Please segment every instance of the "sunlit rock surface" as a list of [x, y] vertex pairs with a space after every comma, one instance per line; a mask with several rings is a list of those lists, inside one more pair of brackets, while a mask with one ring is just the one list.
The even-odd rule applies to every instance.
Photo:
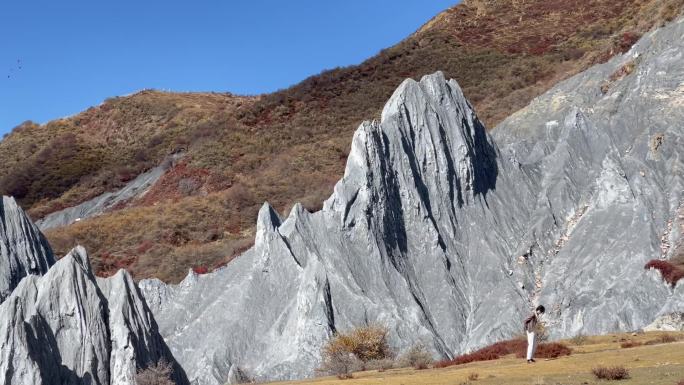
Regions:
[[0, 304], [4, 301], [24, 277], [28, 275], [43, 275], [55, 261], [51, 248], [42, 234], [18, 205], [13, 198], [2, 196], [0, 200]]
[[[577, 333], [594, 334], [642, 328], [659, 316], [682, 308], [684, 286], [670, 288], [655, 271], [643, 270], [647, 260], [670, 257], [670, 245], [680, 241], [676, 213], [682, 205], [682, 156], [684, 152], [684, 24], [680, 21], [644, 37], [630, 52], [557, 85], [497, 127], [490, 138], [454, 81], [446, 81], [441, 73], [402, 83], [388, 102], [379, 123], [363, 123], [355, 133], [344, 177], [320, 212], [310, 213], [297, 204], [284, 220], [266, 203], [259, 214], [255, 246], [220, 271], [200, 276], [191, 273], [181, 284], [169, 286], [153, 279], [140, 283], [167, 343], [194, 383], [212, 385], [236, 380], [236, 373], [259, 379], [286, 379], [311, 376], [319, 363], [320, 347], [336, 331], [379, 321], [390, 328], [392, 346], [400, 352], [418, 341], [427, 344], [436, 356], [445, 358], [521, 332], [521, 319], [539, 302], [549, 309], [546, 320], [553, 337], [568, 337]], [[633, 60], [635, 65], [625, 76], [611, 76]]]
[[128, 274], [122, 271], [108, 279], [96, 279], [93, 274], [85, 250], [79, 246], [53, 265], [43, 276], [31, 275], [24, 278], [0, 307], [0, 377], [6, 385], [62, 384], [134, 384], [135, 370], [157, 362], [162, 358], [174, 364], [174, 376], [178, 384], [188, 384], [185, 373], [176, 363], [159, 333], [151, 314], [137, 288]]

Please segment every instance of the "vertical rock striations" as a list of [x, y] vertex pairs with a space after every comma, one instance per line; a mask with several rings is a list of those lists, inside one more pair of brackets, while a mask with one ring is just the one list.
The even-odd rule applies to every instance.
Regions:
[[55, 261], [51, 248], [42, 234], [17, 204], [13, 198], [3, 196], [0, 200], [0, 304], [4, 301], [24, 277], [28, 275], [40, 275], [45, 274]]
[[[319, 362], [321, 345], [333, 332], [372, 322], [388, 324], [395, 349], [403, 350], [420, 341], [430, 347], [436, 356], [450, 357], [466, 349], [508, 336], [519, 329], [519, 315], [527, 311], [527, 298], [510, 273], [501, 254], [510, 254], [518, 242], [516, 234], [530, 214], [523, 203], [532, 204], [532, 182], [518, 169], [501, 162], [498, 150], [473, 112], [455, 81], [446, 81], [441, 72], [418, 81], [406, 80], [396, 91], [383, 111], [381, 122], [363, 123], [355, 134], [345, 174], [321, 212], [310, 213], [297, 204], [285, 221], [266, 203], [259, 212], [255, 246], [221, 271], [201, 277], [191, 273], [179, 286], [167, 286], [155, 280], [140, 283], [160, 322], [160, 329], [193, 381], [203, 384], [221, 384], [237, 369], [251, 377], [285, 379], [311, 375]], [[500, 222], [501, 215], [513, 217]], [[500, 188], [509, 194], [495, 194]]]
[[683, 285], [671, 288], [642, 266], [652, 258], [669, 258], [667, 245], [682, 242], [676, 215], [683, 203], [684, 83], [684, 24], [681, 20], [644, 37], [630, 52], [565, 81], [508, 119], [489, 136], [454, 81], [446, 81], [440, 72], [417, 81], [407, 79], [387, 102], [380, 122], [363, 123], [355, 133], [344, 176], [320, 212], [310, 213], [297, 204], [284, 220], [266, 203], [259, 213], [255, 246], [220, 271], [200, 276], [191, 273], [181, 284], [168, 286], [151, 279], [140, 285], [157, 318], [163, 335], [194, 383], [213, 385], [242, 378], [285, 379], [311, 375], [319, 360], [321, 346], [334, 332], [377, 321], [389, 326], [393, 347], [402, 351], [418, 341], [427, 344], [436, 356], [447, 357], [520, 332], [520, 319], [538, 302], [550, 309], [548, 321], [554, 336], [601, 333], [645, 327], [657, 316], [684, 309]]
[[[161, 357], [170, 362], [175, 362], [158, 332], [151, 315], [130, 277], [124, 271], [110, 278], [98, 281], [94, 276], [84, 249], [79, 246], [59, 261], [42, 276], [30, 275], [24, 278], [0, 307], [0, 376], [5, 384], [23, 385], [34, 384], [132, 384], [136, 368], [157, 362]], [[186, 384], [187, 380], [181, 368], [176, 364], [175, 376], [178, 384]]]

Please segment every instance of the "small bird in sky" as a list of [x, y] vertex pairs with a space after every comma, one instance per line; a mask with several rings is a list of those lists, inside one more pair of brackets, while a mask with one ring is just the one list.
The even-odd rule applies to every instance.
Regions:
[[16, 67], [12, 67], [9, 69], [9, 73], [7, 75], [7, 79], [10, 79], [15, 71], [15, 70], [17, 71], [22, 70], [22, 63], [21, 59], [17, 59], [16, 63]]

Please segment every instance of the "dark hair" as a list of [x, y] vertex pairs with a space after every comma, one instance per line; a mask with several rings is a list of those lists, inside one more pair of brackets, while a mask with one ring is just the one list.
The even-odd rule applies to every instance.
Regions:
[[545, 307], [543, 305], [539, 305], [538, 307], [537, 305], [536, 311], [540, 311], [538, 312], [543, 313], [545, 312]]

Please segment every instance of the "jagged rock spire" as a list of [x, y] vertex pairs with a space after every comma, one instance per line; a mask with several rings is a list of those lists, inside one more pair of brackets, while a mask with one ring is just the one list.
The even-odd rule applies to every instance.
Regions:
[[141, 295], [128, 274], [121, 272], [110, 278], [97, 280], [94, 276], [85, 249], [79, 246], [57, 262], [44, 276], [30, 275], [25, 277], [0, 307], [0, 377], [9, 385], [50, 384], [87, 384], [118, 385], [131, 384], [137, 368], [142, 368], [163, 358], [175, 365], [175, 376], [178, 384], [188, 384], [183, 371], [177, 364], [157, 331], [157, 327]]
[[[649, 324], [657, 314], [679, 312], [684, 306], [681, 282], [674, 290], [642, 267], [648, 259], [669, 257], [667, 245], [682, 241], [681, 235], [668, 230], [680, 226], [675, 214], [684, 204], [682, 173], [683, 136], [682, 65], [684, 22], [680, 21], [644, 37], [627, 56], [619, 57], [563, 82], [508, 119], [489, 136], [454, 81], [446, 81], [441, 73], [403, 82], [386, 105], [380, 122], [364, 122], [355, 133], [344, 176], [320, 212], [310, 213], [297, 205], [284, 221], [266, 204], [259, 213], [255, 246], [221, 270], [170, 286], [154, 280], [140, 285], [154, 306], [161, 332], [195, 383], [217, 385], [236, 380], [236, 373], [259, 380], [292, 379], [312, 375], [320, 360], [320, 348], [333, 333], [377, 321], [388, 327], [391, 346], [400, 352], [418, 342], [427, 345], [436, 357], [446, 358], [518, 334], [524, 317], [536, 304], [544, 303], [552, 335], [560, 337], [635, 329]], [[640, 57], [638, 68], [603, 96], [598, 86], [634, 57]], [[652, 137], [660, 138], [657, 146], [649, 146]]]
[[55, 262], [53, 253], [46, 239], [38, 229], [29, 219], [25, 212], [19, 207], [14, 199], [10, 197], [3, 196], [0, 200], [0, 304], [10, 294], [23, 278], [29, 275], [41, 275], [46, 273]]

